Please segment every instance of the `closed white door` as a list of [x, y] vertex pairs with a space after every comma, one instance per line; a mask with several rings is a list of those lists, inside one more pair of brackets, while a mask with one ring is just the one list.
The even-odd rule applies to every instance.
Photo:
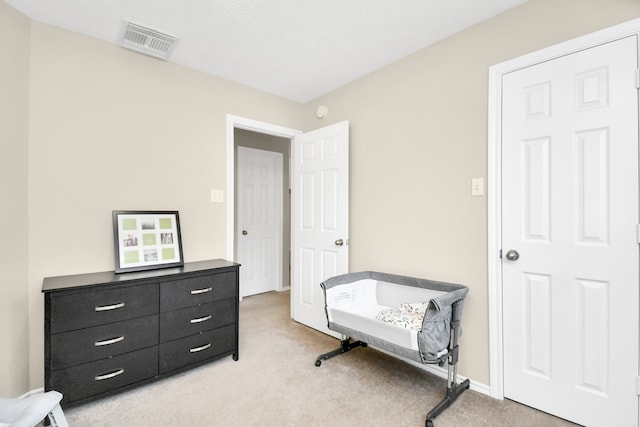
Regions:
[[238, 234], [236, 238], [238, 243], [238, 262], [243, 266], [240, 270], [240, 293], [242, 297], [278, 289], [281, 281], [282, 225], [282, 154], [273, 152], [239, 146], [237, 154], [238, 162]]
[[293, 223], [292, 232], [292, 315], [294, 320], [331, 335], [340, 336], [327, 328], [327, 321], [324, 308], [324, 297], [320, 284], [324, 279], [348, 272], [349, 154], [349, 123], [346, 121], [297, 136], [294, 140], [294, 152], [292, 168], [292, 214]]
[[637, 39], [633, 36], [578, 52], [507, 74], [503, 77], [502, 172], [502, 232], [504, 375], [504, 396], [586, 426], [638, 426], [639, 251], [638, 246], [638, 97], [636, 85]]

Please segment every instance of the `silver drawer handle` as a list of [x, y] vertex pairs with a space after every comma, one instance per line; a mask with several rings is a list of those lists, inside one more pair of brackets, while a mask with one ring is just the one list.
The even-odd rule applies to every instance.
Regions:
[[120, 342], [124, 340], [124, 336], [121, 336], [116, 338], [100, 341], [96, 341], [95, 344], [96, 347], [100, 346], [104, 346], [117, 343], [118, 342]]
[[190, 353], [194, 353], [202, 351], [207, 349], [211, 347], [211, 343], [209, 343], [205, 345], [200, 347], [192, 348], [190, 349]]
[[193, 324], [199, 323], [210, 320], [212, 317], [212, 315], [208, 315], [200, 318], [195, 318], [190, 320], [190, 323]]
[[206, 293], [212, 291], [212, 288], [210, 287], [206, 288], [200, 289], [190, 291], [191, 295], [194, 295]]
[[124, 302], [120, 303], [111, 305], [103, 306], [99, 306], [95, 307], [95, 311], [97, 312], [114, 310], [117, 309], [122, 308], [126, 305], [125, 304]]
[[120, 375], [124, 373], [124, 369], [119, 369], [119, 370], [106, 374], [95, 376], [95, 380], [98, 381], [104, 380], [108, 379], [113, 378]]

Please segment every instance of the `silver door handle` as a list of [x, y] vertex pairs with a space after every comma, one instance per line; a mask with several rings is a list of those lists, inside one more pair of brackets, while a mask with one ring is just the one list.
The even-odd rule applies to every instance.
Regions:
[[343, 239], [338, 239], [334, 242], [336, 246], [343, 246], [344, 242]]
[[516, 250], [509, 250], [506, 254], [506, 256], [507, 260], [511, 261], [515, 261], [519, 259], [520, 255], [519, 254]]

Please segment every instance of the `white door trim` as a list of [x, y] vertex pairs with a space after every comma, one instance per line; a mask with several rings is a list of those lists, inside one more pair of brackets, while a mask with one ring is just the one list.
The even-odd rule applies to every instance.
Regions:
[[488, 116], [488, 174], [487, 178], [488, 198], [488, 273], [490, 361], [490, 393], [493, 398], [504, 399], [503, 380], [503, 355], [502, 278], [500, 254], [502, 237], [501, 232], [501, 206], [502, 202], [501, 185], [501, 136], [502, 120], [501, 111], [502, 89], [501, 82], [504, 74], [562, 56], [625, 37], [640, 34], [640, 18], [627, 22], [507, 61], [490, 67], [489, 72]]
[[235, 170], [234, 129], [242, 129], [264, 134], [285, 138], [292, 139], [297, 135], [302, 133], [302, 131], [238, 116], [227, 114], [226, 121], [226, 155], [227, 165], [226, 212], [226, 256], [228, 260], [234, 260], [235, 234], [234, 236], [235, 222], [235, 213], [234, 209], [235, 193]]

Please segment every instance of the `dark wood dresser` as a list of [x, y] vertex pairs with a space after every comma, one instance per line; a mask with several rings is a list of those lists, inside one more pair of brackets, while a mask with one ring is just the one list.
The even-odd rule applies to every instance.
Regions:
[[110, 394], [229, 355], [238, 361], [238, 330], [239, 264], [218, 259], [207, 261], [185, 263], [183, 267], [120, 274], [105, 272], [45, 278], [42, 289], [45, 299], [45, 390], [57, 390], [63, 394], [62, 405], [67, 406], [80, 403]]

